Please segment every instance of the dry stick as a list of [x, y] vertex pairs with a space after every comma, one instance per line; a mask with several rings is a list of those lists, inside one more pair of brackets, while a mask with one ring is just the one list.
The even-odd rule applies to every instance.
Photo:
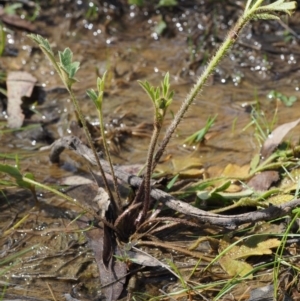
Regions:
[[[300, 199], [296, 199], [279, 206], [270, 205], [269, 208], [257, 211], [236, 215], [230, 215], [230, 216], [211, 213], [200, 209], [177, 199], [163, 191], [153, 188], [150, 194], [152, 198], [159, 201], [168, 207], [174, 210], [190, 216], [193, 216], [199, 219], [199, 222], [228, 228], [229, 229], [233, 229], [242, 224], [260, 221], [265, 221], [278, 218], [287, 215], [295, 208], [300, 205]], [[57, 140], [53, 143], [50, 158], [51, 162], [55, 163], [59, 162], [59, 154], [66, 148], [74, 151], [79, 155], [83, 157], [92, 164], [96, 165], [95, 159], [92, 151], [86, 146], [75, 136], [69, 136]], [[138, 188], [143, 182], [141, 178], [123, 171], [121, 167], [114, 167], [116, 176], [119, 179], [133, 187]], [[104, 160], [100, 160], [104, 171], [109, 174], [111, 174], [109, 164]]]
[[189, 107], [203, 87], [209, 77], [221, 60], [225, 55], [228, 50], [235, 42], [240, 32], [250, 19], [250, 15], [247, 19], [242, 16], [230, 31], [225, 40], [221, 46], [217, 51], [194, 86], [182, 104], [179, 110], [176, 114], [172, 122], [168, 128], [159, 148], [154, 158], [153, 165], [153, 172], [160, 159], [163, 154], [165, 149], [168, 144], [171, 137], [178, 126]]
[[213, 259], [214, 258], [203, 255], [201, 252], [195, 251], [189, 251], [188, 249], [180, 247], [177, 246], [169, 243], [165, 243], [161, 241], [157, 240], [153, 241], [143, 241], [141, 240], [137, 242], [136, 245], [143, 245], [157, 247], [162, 247], [162, 248], [174, 250], [179, 252], [190, 256], [196, 258], [200, 258], [205, 261], [210, 262], [213, 260]]

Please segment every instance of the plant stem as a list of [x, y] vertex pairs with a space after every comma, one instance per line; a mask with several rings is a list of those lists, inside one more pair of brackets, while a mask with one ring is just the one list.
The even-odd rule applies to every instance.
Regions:
[[103, 144], [105, 151], [106, 156], [109, 163], [113, 180], [114, 189], [117, 197], [116, 205], [118, 213], [118, 215], [121, 214], [121, 209], [122, 205], [121, 203], [121, 199], [118, 187], [117, 178], [116, 178], [112, 162], [111, 157], [109, 152], [107, 143], [105, 135], [103, 118], [102, 109], [100, 110], [98, 110], [100, 125], [100, 129], [103, 141]]
[[229, 32], [225, 40], [212, 58], [202, 74], [199, 78], [194, 86], [182, 104], [179, 110], [175, 116], [172, 122], [168, 128], [161, 144], [154, 158], [153, 166], [152, 168], [154, 169], [162, 156], [167, 145], [172, 135], [178, 126], [184, 115], [189, 107], [203, 87], [209, 77], [231, 46], [234, 44], [238, 37], [238, 35], [245, 26], [249, 21], [254, 13], [254, 10], [251, 9], [251, 13], [245, 13], [239, 18], [237, 22], [234, 26]]
[[115, 211], [116, 212], [112, 213], [118, 215], [121, 211], [113, 196], [106, 177], [95, 148], [89, 131], [84, 117], [81, 110], [78, 102], [71, 88], [67, 87], [67, 89], [70, 95], [75, 109], [81, 122], [89, 145], [94, 155], [96, 162], [98, 168], [104, 181], [105, 187], [109, 195], [109, 197], [111, 201]]
[[33, 180], [26, 177], [23, 177], [23, 181], [24, 181], [38, 187], [51, 192], [61, 197], [69, 202], [70, 202], [77, 206], [83, 210], [83, 213], [87, 213], [91, 214], [94, 219], [100, 221], [102, 221], [104, 224], [118, 233], [119, 233], [118, 229], [114, 227], [115, 226], [105, 219], [101, 218], [97, 215], [95, 211], [79, 202], [78, 202], [73, 198], [49, 186], [45, 185]]
[[150, 202], [151, 182], [151, 178], [153, 167], [153, 158], [155, 149], [159, 135], [161, 128], [161, 126], [162, 122], [160, 122], [156, 119], [155, 121], [154, 128], [149, 146], [149, 150], [147, 156], [147, 161], [146, 172], [144, 180], [145, 183], [144, 188], [144, 194], [143, 209], [140, 221], [138, 222], [142, 222], [146, 216], [149, 208]]

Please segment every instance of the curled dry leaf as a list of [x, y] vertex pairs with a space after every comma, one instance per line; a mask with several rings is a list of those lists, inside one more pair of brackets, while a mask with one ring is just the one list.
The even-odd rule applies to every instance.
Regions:
[[11, 128], [19, 128], [22, 126], [24, 119], [24, 115], [21, 108], [22, 102], [22, 97], [26, 96], [30, 97], [37, 79], [28, 72], [15, 71], [13, 72], [9, 72], [7, 76], [7, 89], [8, 105], [7, 109], [8, 113], [8, 126]]
[[269, 189], [273, 183], [278, 181], [279, 179], [279, 173], [276, 171], [264, 171], [259, 174], [258, 174], [251, 178], [251, 179], [247, 184], [249, 187], [256, 191], [265, 191]]
[[26, 30], [30, 32], [37, 32], [36, 26], [30, 22], [21, 18], [21, 17], [16, 14], [6, 14], [3, 8], [0, 8], [0, 19], [5, 23], [12, 26]]
[[101, 213], [101, 218], [104, 218], [105, 216], [105, 214], [109, 207], [110, 203], [109, 196], [107, 192], [101, 187], [98, 187], [98, 189], [97, 194], [93, 200], [93, 202], [96, 202], [98, 206]]
[[[100, 281], [103, 295], [106, 297], [106, 300], [113, 301], [117, 300], [122, 292], [126, 279], [125, 277], [127, 272], [126, 264], [123, 262], [115, 259], [113, 255], [122, 256], [121, 250], [112, 237], [106, 235], [104, 232], [108, 230], [101, 223], [92, 228], [88, 231], [84, 231], [85, 236], [87, 237], [89, 246], [94, 251], [94, 257], [98, 267], [100, 275]], [[79, 185], [75, 187], [71, 187], [66, 191], [67, 195], [77, 199], [77, 201], [89, 207], [96, 212], [100, 209], [105, 210], [108, 201], [106, 192], [101, 188], [100, 188], [94, 183], [90, 184], [84, 185]], [[77, 223], [80, 228], [85, 229], [90, 222], [92, 217], [86, 214], [77, 219]], [[106, 262], [104, 262], [103, 257], [106, 257]], [[106, 252], [111, 253], [107, 257]]]
[[297, 126], [300, 120], [300, 118], [296, 120], [295, 121], [283, 124], [279, 126], [270, 134], [268, 138], [263, 145], [261, 151], [261, 156], [262, 160], [264, 160], [269, 157], [276, 148], [282, 141], [283, 139], [288, 133], [291, 130], [296, 126]]

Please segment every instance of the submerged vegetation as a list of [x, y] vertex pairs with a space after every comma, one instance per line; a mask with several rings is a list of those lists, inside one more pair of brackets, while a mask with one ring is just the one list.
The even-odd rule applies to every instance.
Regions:
[[[72, 60], [76, 53], [67, 47], [56, 56], [52, 43], [38, 34], [29, 34], [30, 38], [38, 45], [59, 76], [75, 108], [77, 121], [86, 136], [62, 136], [51, 145], [50, 161], [57, 164], [64, 149], [70, 150], [87, 161], [93, 180], [88, 186], [66, 188], [40, 183], [34, 179], [34, 173], [21, 172], [19, 159], [14, 166], [0, 163], [0, 170], [5, 176], [1, 184], [3, 191], [12, 185], [29, 190], [34, 198], [35, 204], [30, 213], [10, 225], [1, 234], [0, 241], [7, 243], [6, 238], [32, 215], [44, 207], [36, 190], [53, 193], [60, 199], [67, 200], [67, 207], [63, 202], [62, 216], [70, 221], [65, 227], [66, 233], [72, 232], [72, 241], [65, 244], [71, 258], [70, 262], [86, 255], [86, 250], [76, 256], [76, 246], [80, 248], [87, 239], [100, 273], [101, 293], [107, 300], [116, 300], [122, 297], [129, 300], [229, 300], [231, 294], [233, 300], [257, 300], [267, 295], [278, 300], [286, 294], [296, 296], [299, 291], [297, 280], [300, 270], [297, 254], [298, 231], [297, 222], [300, 212], [296, 207], [300, 205], [298, 172], [300, 147], [283, 142], [285, 135], [300, 122], [300, 118], [275, 128], [275, 118], [268, 122], [259, 106], [251, 108], [251, 123], [261, 144], [260, 154], [254, 157], [249, 166], [242, 167], [231, 164], [217, 177], [199, 177], [201, 162], [195, 158], [190, 158], [181, 165], [173, 159], [173, 170], [167, 177], [153, 181], [153, 175], [159, 171], [162, 165], [170, 162], [164, 155], [172, 137], [192, 104], [224, 57], [236, 42], [241, 32], [249, 22], [259, 20], [278, 20], [281, 13], [290, 15], [296, 8], [296, 2], [280, 0], [264, 5], [262, 0], [248, 0], [242, 15], [232, 27], [224, 40], [201, 74], [164, 131], [163, 126], [175, 96], [170, 83], [171, 74], [166, 72], [158, 87], [146, 80], [138, 82], [152, 103], [153, 113], [152, 135], [150, 140], [144, 165], [138, 172], [129, 172], [122, 166], [114, 166], [104, 120], [105, 108], [107, 101], [105, 84], [109, 79], [109, 70], [97, 77], [96, 90], [90, 88], [85, 92], [96, 107], [104, 153], [99, 152], [91, 131], [93, 124], [85, 118], [75, 89], [80, 63]], [[158, 273], [166, 273], [166, 288], [154, 293], [139, 290], [138, 286], [130, 286], [134, 279], [143, 281], [148, 276], [160, 277]], [[196, 144], [205, 145], [205, 138], [217, 119], [216, 115], [207, 119], [205, 126], [184, 141], [188, 144]], [[7, 262], [18, 265], [13, 256], [4, 254], [5, 259], [0, 262], [0, 276], [8, 272]], [[296, 99], [274, 91], [271, 96], [290, 106]], [[177, 6], [177, 1], [160, 1], [158, 6], [168, 7]], [[84, 279], [78, 267], [73, 280]], [[64, 262], [53, 274], [58, 275], [66, 268]], [[266, 285], [255, 288], [254, 281], [267, 281]], [[131, 4], [144, 6], [143, 1], [132, 1]], [[62, 229], [46, 229], [46, 235]], [[45, 273], [43, 278], [52, 278], [51, 273]], [[4, 296], [6, 287], [10, 285], [8, 281], [3, 286]], [[17, 258], [28, 252], [22, 252], [16, 253]], [[96, 11], [89, 11], [89, 16], [94, 15]], [[86, 265], [90, 259], [84, 256]], [[94, 296], [99, 297], [98, 288]], [[6, 176], [15, 181], [9, 182]], [[165, 136], [160, 139], [161, 132]]]

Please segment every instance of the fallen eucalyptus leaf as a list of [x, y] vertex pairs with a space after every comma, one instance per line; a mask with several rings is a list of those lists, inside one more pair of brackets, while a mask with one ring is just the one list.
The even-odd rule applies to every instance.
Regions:
[[226, 251], [225, 255], [220, 258], [219, 262], [224, 270], [231, 276], [244, 276], [248, 274], [249, 279], [250, 278], [254, 277], [250, 274], [252, 270], [252, 266], [244, 261], [247, 257], [265, 255], [272, 254], [271, 248], [276, 248], [280, 245], [280, 241], [274, 238], [268, 239], [264, 236], [251, 236], [248, 240], [232, 246], [228, 238], [221, 239], [220, 242], [219, 253], [221, 253], [225, 250]]
[[260, 173], [251, 178], [249, 182], [248, 181], [247, 186], [251, 188], [255, 191], [265, 191], [269, 189], [273, 183], [278, 181], [279, 179], [279, 173], [276, 171], [264, 171]]
[[219, 261], [220, 264], [222, 268], [226, 271], [229, 276], [233, 277], [240, 276], [242, 277], [247, 275], [248, 274], [249, 274], [248, 278], [251, 279], [253, 278], [251, 272], [253, 269], [253, 267], [249, 264], [245, 262], [233, 259], [228, 256], [223, 256]]
[[34, 86], [37, 80], [34, 76], [27, 72], [16, 71], [14, 72], [9, 72], [7, 76], [7, 93], [8, 103], [7, 107], [8, 117], [8, 126], [11, 128], [20, 128], [22, 125], [25, 117], [22, 111], [21, 104], [22, 106], [22, 97], [26, 96], [29, 97], [31, 96]]
[[105, 214], [109, 207], [110, 203], [109, 196], [107, 192], [101, 187], [98, 187], [97, 193], [98, 194], [94, 197], [93, 202], [96, 202], [98, 206], [101, 213], [100, 215], [102, 219], [103, 217], [104, 219]]
[[297, 126], [300, 121], [300, 118], [292, 122], [286, 123], [285, 123], [279, 126], [270, 134], [268, 138], [264, 143], [261, 150], [261, 159], [264, 160], [269, 157], [276, 148], [282, 141], [283, 139], [288, 133], [291, 130], [296, 126]]

